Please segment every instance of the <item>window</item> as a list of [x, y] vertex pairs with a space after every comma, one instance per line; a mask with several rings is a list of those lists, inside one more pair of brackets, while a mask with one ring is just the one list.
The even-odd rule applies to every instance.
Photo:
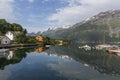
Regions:
[[4, 42], [7, 44], [7, 41]]

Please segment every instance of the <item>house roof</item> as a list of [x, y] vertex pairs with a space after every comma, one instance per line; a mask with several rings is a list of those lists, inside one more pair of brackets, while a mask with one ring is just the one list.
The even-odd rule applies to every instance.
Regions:
[[14, 31], [9, 31], [7, 32], [6, 33], [6, 34], [10, 32], [13, 34], [14, 34]]
[[0, 40], [1, 40], [6, 37], [10, 40], [11, 39], [6, 36], [0, 36]]
[[14, 35], [16, 35], [22, 32], [19, 31], [10, 31], [6, 32], [6, 34], [4, 35], [8, 34], [8, 32], [12, 33]]

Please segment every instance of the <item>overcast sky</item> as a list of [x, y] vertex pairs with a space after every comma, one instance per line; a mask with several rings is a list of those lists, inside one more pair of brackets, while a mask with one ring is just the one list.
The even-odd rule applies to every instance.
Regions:
[[33, 32], [42, 31], [48, 29], [50, 27], [59, 27], [65, 25], [72, 25], [85, 19], [93, 16], [97, 14], [102, 11], [102, 12], [105, 11], [113, 9], [119, 9], [120, 7], [120, 0], [0, 0], [0, 18], [5, 18], [7, 21], [12, 23], [15, 22], [22, 25], [22, 26], [28, 30], [28, 32]]

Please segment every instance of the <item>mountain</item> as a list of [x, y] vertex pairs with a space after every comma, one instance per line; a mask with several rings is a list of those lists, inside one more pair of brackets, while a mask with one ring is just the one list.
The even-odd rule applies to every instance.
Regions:
[[63, 39], [68, 39], [73, 41], [82, 42], [103, 42], [103, 37], [105, 36], [106, 41], [108, 42], [119, 41], [120, 35], [120, 10], [111, 10], [103, 12], [102, 12], [92, 17], [87, 19], [72, 26], [68, 28], [60, 28], [53, 30], [48, 29], [48, 30], [42, 33], [42, 35], [44, 35], [52, 38]]
[[[59, 28], [51, 28], [50, 30], [50, 28], [46, 31], [43, 32], [42, 35], [47, 36], [51, 38], [55, 38], [58, 39], [66, 37], [67, 36], [62, 34], [67, 34], [67, 30], [70, 28], [65, 28], [61, 27]], [[68, 32], [69, 32], [69, 31], [68, 30]]]
[[28, 33], [25, 35], [30, 36], [36, 36], [41, 35], [41, 32], [40, 31], [36, 33], [34, 32]]
[[106, 52], [101, 50], [102, 51], [98, 50], [87, 50], [87, 51], [83, 49], [79, 49], [78, 46], [80, 46], [76, 44], [72, 44], [68, 46], [58, 46], [50, 47], [49, 49], [45, 50], [45, 52], [52, 55], [61, 56], [61, 58], [64, 58], [64, 56], [68, 56], [66, 58], [75, 60], [76, 61], [86, 66], [90, 66], [89, 67], [96, 70], [105, 75], [105, 74], [108, 75], [113, 75], [120, 76], [120, 63], [119, 65], [120, 58], [119, 58], [120, 56], [112, 55], [111, 55]]

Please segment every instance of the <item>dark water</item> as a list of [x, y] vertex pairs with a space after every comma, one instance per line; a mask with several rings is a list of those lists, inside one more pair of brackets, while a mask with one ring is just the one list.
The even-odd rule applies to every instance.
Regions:
[[119, 56], [107, 54], [107, 52], [103, 51], [93, 50], [89, 50], [87, 51], [83, 49], [79, 49], [77, 45], [70, 45], [68, 46], [57, 46], [51, 47], [48, 49], [42, 47], [34, 48], [30, 48], [14, 49], [10, 49], [4, 53], [5, 54], [0, 53], [0, 80], [120, 80], [120, 58]]

